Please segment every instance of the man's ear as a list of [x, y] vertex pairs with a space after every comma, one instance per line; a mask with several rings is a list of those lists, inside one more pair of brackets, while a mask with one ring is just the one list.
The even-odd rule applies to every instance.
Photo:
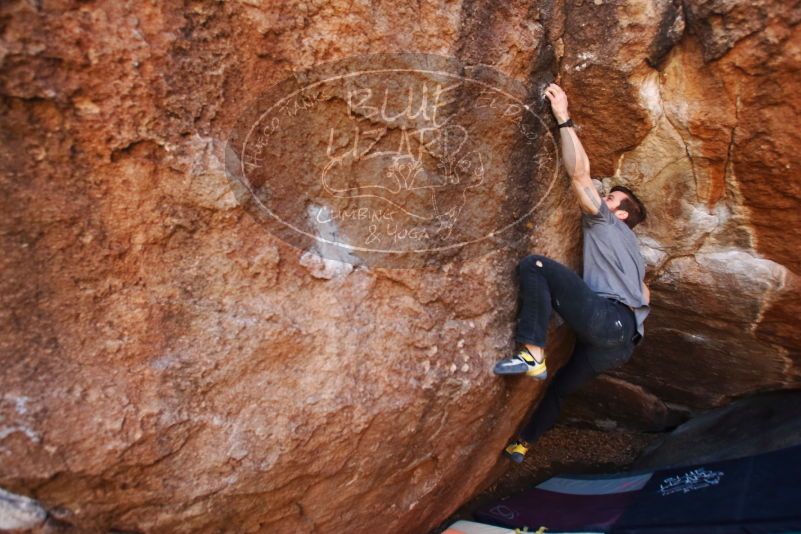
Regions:
[[624, 221], [628, 218], [629, 214], [626, 210], [618, 209], [614, 211], [614, 213], [617, 218], [623, 221]]

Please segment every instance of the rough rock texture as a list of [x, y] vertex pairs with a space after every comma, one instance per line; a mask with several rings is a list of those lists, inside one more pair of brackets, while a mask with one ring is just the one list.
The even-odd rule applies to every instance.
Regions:
[[[542, 82], [556, 76], [566, 89], [595, 173], [634, 187], [650, 208], [650, 220], [638, 230], [649, 262], [653, 307], [644, 342], [631, 362], [598, 388], [601, 399], [636, 427], [660, 428], [684, 414], [720, 405], [749, 392], [798, 386], [801, 354], [800, 299], [801, 187], [798, 171], [801, 46], [801, 9], [781, 0], [685, 2], [660, 0], [633, 2], [586, 1], [322, 2], [19, 2], [0, 5], [0, 159], [3, 213], [0, 348], [0, 487], [39, 500], [53, 519], [81, 530], [292, 532], [424, 532], [447, 516], [497, 473], [498, 452], [542, 387], [530, 382], [497, 380], [488, 371], [511, 347], [515, 300], [514, 263], [532, 250], [578, 265], [576, 212], [564, 183], [553, 193], [527, 243], [480, 258], [421, 270], [338, 268], [276, 239], [248, 213], [223, 170], [225, 138], [246, 102], [299, 69], [359, 53], [414, 51], [453, 56], [468, 64], [490, 64], [536, 93]], [[562, 364], [571, 339], [559, 328], [549, 349], [554, 369]], [[508, 201], [519, 208], [532, 200], [521, 195]], [[594, 408], [591, 394], [580, 410]]]
[[47, 517], [47, 513], [40, 505], [30, 498], [14, 494], [0, 489], [0, 530], [7, 531], [17, 531], [30, 530], [42, 526]]
[[701, 414], [650, 444], [637, 459], [633, 466], [636, 469], [657, 469], [673, 466], [715, 462], [772, 452], [787, 447], [797, 446], [801, 441], [801, 393], [797, 390], [784, 390], [759, 394], [735, 401], [728, 405]]
[[800, 357], [797, 324], [799, 265], [794, 249], [799, 237], [799, 174], [790, 157], [801, 141], [801, 128], [785, 119], [798, 111], [799, 56], [801, 8], [784, 3], [711, 2], [687, 4], [688, 34], [665, 60], [661, 72], [644, 74], [639, 93], [641, 105], [649, 111], [651, 129], [635, 148], [622, 154], [616, 162], [616, 172], [642, 191], [654, 217], [641, 234], [651, 255], [654, 310], [650, 323], [650, 340], [633, 363], [617, 375], [633, 381], [669, 403], [694, 409], [723, 404], [728, 399], [754, 391], [787, 387], [798, 382]]

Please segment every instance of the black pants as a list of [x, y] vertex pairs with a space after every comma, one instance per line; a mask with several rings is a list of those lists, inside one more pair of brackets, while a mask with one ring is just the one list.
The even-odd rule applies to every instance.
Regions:
[[515, 341], [544, 347], [547, 340], [547, 326], [554, 309], [577, 336], [576, 345], [569, 361], [557, 374], [540, 404], [520, 433], [522, 439], [533, 442], [555, 424], [565, 397], [602, 372], [619, 366], [629, 360], [635, 346], [636, 320], [631, 309], [619, 302], [600, 296], [590, 289], [578, 275], [564, 265], [543, 256], [529, 255], [517, 265], [520, 283], [519, 310]]

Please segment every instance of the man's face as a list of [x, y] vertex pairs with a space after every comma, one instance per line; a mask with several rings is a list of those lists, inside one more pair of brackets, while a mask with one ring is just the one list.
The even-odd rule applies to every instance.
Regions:
[[605, 199], [604, 199], [610, 211], [616, 215], [619, 219], [624, 220], [628, 216], [628, 212], [619, 209], [620, 204], [623, 199], [627, 198], [627, 195], [621, 191], [615, 191], [606, 195]]

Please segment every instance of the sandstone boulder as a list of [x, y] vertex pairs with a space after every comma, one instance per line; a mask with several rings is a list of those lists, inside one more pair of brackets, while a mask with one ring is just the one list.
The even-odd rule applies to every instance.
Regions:
[[[543, 389], [532, 381], [496, 379], [491, 364], [511, 350], [516, 298], [515, 264], [533, 250], [579, 267], [577, 211], [566, 183], [557, 181], [529, 226], [488, 254], [450, 258], [416, 269], [354, 262], [280, 238], [253, 212], [252, 199], [227, 169], [226, 140], [249, 104], [267, 89], [318, 64], [365, 54], [415, 52], [454, 58], [467, 69], [490, 65], [525, 89], [525, 100], [552, 127], [539, 92], [553, 78], [565, 87], [596, 176], [637, 189], [650, 209], [650, 220], [637, 231], [648, 259], [653, 311], [635, 359], [583, 399], [576, 413], [586, 413], [599, 399], [613, 422], [618, 411], [632, 428], [669, 426], [675, 414], [689, 415], [754, 391], [798, 386], [801, 339], [797, 325], [801, 194], [794, 155], [801, 145], [798, 126], [799, 10], [783, 2], [586, 1], [373, 3], [241, 2], [137, 3], [21, 0], [0, 5], [0, 163], [3, 195], [0, 347], [4, 370], [0, 379], [0, 488], [35, 499], [49, 515], [49, 527], [142, 532], [377, 532], [426, 532], [499, 473], [499, 451]], [[483, 134], [503, 172], [478, 219], [525, 211], [544, 196], [533, 178], [539, 171], [507, 135], [490, 129]], [[568, 332], [555, 323], [549, 351], [553, 369], [563, 364], [572, 342]], [[304, 154], [290, 150], [272, 160], [287, 173], [286, 190], [308, 177], [291, 175]], [[316, 142], [309, 119], [286, 141]]]

